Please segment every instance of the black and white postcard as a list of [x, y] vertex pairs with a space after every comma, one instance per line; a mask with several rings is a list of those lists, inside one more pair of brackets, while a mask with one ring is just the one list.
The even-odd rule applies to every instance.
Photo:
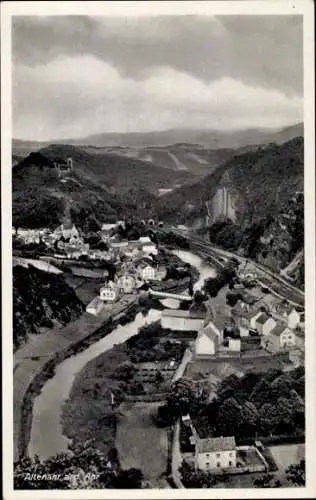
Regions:
[[303, 1], [3, 2], [1, 6], [2, 69], [2, 200], [4, 421], [5, 499], [160, 498], [307, 498], [315, 495], [315, 282], [314, 3]]

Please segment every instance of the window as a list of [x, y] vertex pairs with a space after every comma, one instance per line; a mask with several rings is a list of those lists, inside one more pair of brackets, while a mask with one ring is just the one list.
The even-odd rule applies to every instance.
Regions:
[[232, 466], [233, 465], [231, 460], [230, 462], [229, 460], [229, 466]]
[[206, 462], [206, 468], [209, 468], [210, 465], [209, 462]]
[[217, 467], [219, 468], [221, 466], [220, 462], [217, 462]]
[[206, 457], [208, 458], [209, 457], [209, 453], [206, 453]]
[[216, 453], [216, 458], [220, 458], [220, 453]]

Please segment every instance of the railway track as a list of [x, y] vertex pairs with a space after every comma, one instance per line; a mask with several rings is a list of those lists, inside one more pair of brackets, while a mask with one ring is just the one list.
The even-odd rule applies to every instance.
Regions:
[[192, 232], [186, 232], [170, 228], [170, 230], [176, 234], [185, 238], [190, 242], [191, 248], [197, 250], [202, 257], [213, 259], [220, 267], [224, 267], [226, 262], [231, 258], [235, 258], [242, 264], [247, 264], [249, 270], [253, 270], [258, 275], [258, 279], [261, 284], [270, 288], [272, 292], [281, 297], [285, 298], [294, 305], [302, 307], [305, 303], [305, 297], [303, 292], [280, 276], [274, 273], [262, 265], [246, 258], [224, 250], [214, 246], [204, 240]]

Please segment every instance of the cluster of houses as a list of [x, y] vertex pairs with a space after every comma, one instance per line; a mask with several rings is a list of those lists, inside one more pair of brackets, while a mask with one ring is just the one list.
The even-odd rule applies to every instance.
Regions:
[[273, 303], [268, 306], [260, 301], [251, 305], [239, 300], [231, 310], [231, 316], [224, 325], [218, 321], [215, 313], [208, 300], [203, 306], [196, 310], [192, 308], [188, 310], [174, 310], [166, 309], [162, 312], [161, 323], [163, 328], [185, 331], [198, 331], [194, 347], [194, 354], [196, 359], [217, 357], [230, 352], [239, 353], [255, 349], [263, 349], [273, 354], [281, 352], [288, 352], [290, 361], [296, 364], [302, 364], [304, 359], [305, 329], [305, 314], [292, 307], [278, 303]]
[[113, 280], [106, 281], [100, 289], [99, 300], [93, 300], [87, 307], [87, 313], [96, 314], [102, 309], [104, 303], [111, 303], [115, 302], [124, 295], [134, 293], [142, 287], [146, 283], [153, 281], [161, 281], [166, 277], [167, 271], [166, 266], [159, 266], [149, 259], [143, 258], [136, 262], [124, 262], [120, 267]]
[[65, 222], [59, 226], [53, 231], [47, 228], [39, 229], [17, 228], [12, 228], [12, 234], [26, 245], [34, 243], [39, 244], [37, 243], [43, 242], [49, 248], [53, 248], [56, 242], [61, 244], [60, 248], [64, 248], [63, 244], [67, 243], [68, 244], [74, 246], [78, 249], [81, 244], [83, 244], [83, 239], [78, 230], [74, 224]]
[[[96, 315], [101, 311], [105, 303], [113, 303], [120, 299], [123, 295], [136, 293], [140, 289], [146, 284], [153, 282], [159, 282], [165, 279], [167, 274], [167, 270], [166, 266], [158, 264], [155, 258], [158, 253], [157, 246], [153, 243], [149, 237], [141, 237], [137, 240], [119, 240], [108, 235], [107, 243], [109, 247], [108, 253], [115, 253], [117, 266], [116, 273], [113, 279], [107, 279], [100, 289], [99, 296], [94, 298], [92, 302], [86, 308], [87, 312]], [[114, 227], [109, 225], [105, 230], [111, 232]]]
[[113, 224], [104, 224], [99, 232], [101, 239], [108, 247], [106, 251], [103, 249], [90, 249], [89, 243], [85, 243], [83, 233], [71, 222], [65, 222], [52, 231], [48, 228], [42, 229], [35, 229], [13, 228], [12, 233], [15, 238], [26, 245], [44, 243], [47, 249], [53, 249], [57, 252], [55, 256], [71, 259], [79, 259], [83, 256], [88, 256], [91, 260], [100, 259], [110, 260], [114, 257], [123, 255], [131, 258], [135, 258], [144, 255], [157, 255], [158, 251], [156, 246], [148, 236], [141, 237], [137, 240], [122, 240], [118, 238], [113, 233], [120, 224], [124, 224], [123, 220]]

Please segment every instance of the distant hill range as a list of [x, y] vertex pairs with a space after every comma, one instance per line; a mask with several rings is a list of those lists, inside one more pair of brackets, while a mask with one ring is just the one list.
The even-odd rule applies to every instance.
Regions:
[[[183, 223], [202, 228], [211, 227], [221, 219], [231, 219], [232, 226], [227, 229], [223, 226], [213, 237], [221, 244], [227, 240], [232, 248], [239, 248], [240, 235], [256, 233], [253, 228], [256, 224], [263, 228], [263, 237], [269, 240], [269, 227], [274, 235], [280, 230], [271, 225], [271, 220], [287, 213], [289, 200], [304, 189], [304, 150], [303, 125], [299, 124], [279, 131], [256, 130], [230, 133], [179, 131], [161, 132], [153, 134], [128, 134], [130, 145], [103, 146], [95, 137], [95, 144], [76, 145], [72, 144], [58, 144], [42, 145], [41, 150], [35, 151], [38, 144], [30, 143], [34, 151], [23, 159], [22, 141], [13, 141], [14, 162], [13, 171], [13, 223], [29, 227], [55, 224], [70, 217], [77, 225], [84, 225], [86, 218], [93, 217], [100, 222], [129, 216], [152, 217], [174, 223]], [[61, 178], [54, 167], [54, 160], [73, 158], [74, 170]], [[114, 137], [122, 142], [125, 136], [118, 134], [102, 135], [104, 141]], [[285, 266], [295, 256], [291, 250], [282, 253], [289, 255], [281, 264]], [[168, 145], [148, 145], [149, 139], [164, 142]], [[223, 195], [229, 208], [222, 214]], [[299, 251], [301, 246], [296, 242], [294, 246]], [[301, 228], [299, 224], [296, 230], [299, 235]], [[204, 139], [209, 146], [201, 145]], [[215, 141], [219, 147], [210, 146]], [[138, 138], [138, 146], [132, 144]], [[284, 242], [289, 239], [285, 233]], [[279, 221], [282, 228], [284, 223]]]
[[280, 144], [293, 138], [299, 136], [304, 136], [303, 123], [299, 123], [288, 127], [279, 129], [249, 129], [229, 132], [214, 130], [182, 129], [171, 129], [166, 131], [162, 131], [143, 133], [103, 133], [79, 139], [65, 139], [58, 141], [40, 142], [28, 141], [13, 139], [13, 154], [25, 156], [31, 152], [36, 151], [52, 143], [62, 143], [71, 145], [120, 148], [121, 147], [139, 148], [154, 147], [164, 147], [172, 145], [184, 146], [188, 145], [197, 147], [202, 146], [211, 149], [236, 149], [248, 146], [258, 145], [273, 142]]

